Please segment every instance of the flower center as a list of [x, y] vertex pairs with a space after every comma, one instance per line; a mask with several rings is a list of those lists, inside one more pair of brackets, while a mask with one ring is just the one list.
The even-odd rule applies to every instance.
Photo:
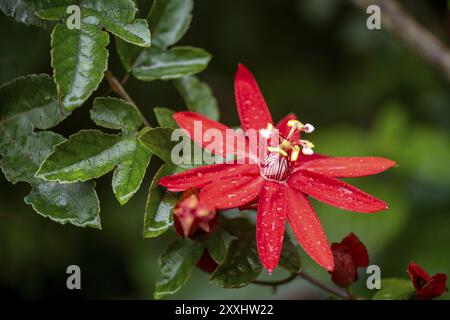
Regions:
[[266, 178], [271, 180], [282, 181], [286, 180], [289, 176], [294, 168], [294, 164], [298, 159], [301, 153], [305, 155], [312, 155], [314, 144], [307, 140], [301, 140], [296, 133], [302, 133], [300, 132], [310, 133], [314, 131], [314, 127], [309, 124], [303, 124], [297, 120], [290, 120], [287, 124], [291, 129], [289, 133], [286, 137], [280, 136], [277, 130], [269, 123], [266, 129], [261, 130], [261, 137], [265, 140], [265, 144], [263, 147], [263, 158], [260, 164], [261, 174]]

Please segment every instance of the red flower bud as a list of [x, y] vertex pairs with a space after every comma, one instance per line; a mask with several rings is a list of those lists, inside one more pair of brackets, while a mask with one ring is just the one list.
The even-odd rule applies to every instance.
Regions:
[[434, 298], [438, 297], [444, 293], [446, 286], [447, 275], [440, 273], [431, 276], [423, 269], [418, 265], [413, 262], [412, 261], [408, 267], [407, 271], [410, 276], [416, 291], [416, 295], [418, 299], [425, 300], [430, 300]]
[[214, 272], [218, 265], [213, 259], [209, 253], [207, 249], [205, 249], [200, 259], [197, 263], [197, 266], [201, 269], [208, 273], [210, 273]]
[[332, 276], [332, 281], [338, 286], [343, 288], [347, 287], [353, 282], [357, 281], [357, 267], [368, 267], [369, 259], [367, 251], [364, 245], [355, 234], [351, 233], [343, 239], [340, 243], [333, 243], [331, 247], [334, 259], [335, 266], [334, 270], [330, 273]]
[[217, 221], [217, 216], [214, 208], [202, 201], [199, 197], [197, 191], [189, 190], [184, 192], [182, 197], [179, 202], [175, 205], [174, 214], [174, 223], [176, 231], [179, 235], [186, 238], [190, 238], [210, 233], [216, 225]]

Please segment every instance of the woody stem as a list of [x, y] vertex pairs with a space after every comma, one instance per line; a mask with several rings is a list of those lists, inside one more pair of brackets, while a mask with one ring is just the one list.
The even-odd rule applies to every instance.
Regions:
[[327, 285], [303, 271], [297, 273], [293, 273], [289, 276], [284, 279], [273, 281], [268, 281], [256, 280], [252, 282], [253, 284], [266, 286], [270, 286], [275, 288], [281, 285], [289, 283], [299, 276], [311, 284], [327, 292], [344, 299], [350, 300], [357, 299], [348, 291], [345, 293], [337, 289]]
[[[116, 93], [122, 98], [131, 104], [138, 112], [141, 116], [142, 121], [145, 126], [150, 127], [151, 127], [149, 122], [148, 121], [139, 109], [134, 101], [123, 87], [122, 82], [117, 79], [109, 69], [105, 73], [105, 77], [108, 82], [110, 87], [112, 91]], [[123, 83], [125, 83], [127, 79], [127, 78], [122, 79]]]

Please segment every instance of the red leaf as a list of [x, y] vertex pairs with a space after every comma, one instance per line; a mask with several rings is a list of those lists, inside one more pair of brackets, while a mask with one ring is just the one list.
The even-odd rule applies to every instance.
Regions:
[[320, 201], [339, 208], [351, 211], [370, 213], [384, 210], [388, 208], [386, 203], [350, 185], [339, 180], [302, 169], [297, 171], [289, 178], [288, 183], [291, 186], [315, 198]]
[[245, 176], [237, 176], [237, 177], [221, 179], [205, 186], [200, 192], [200, 198], [209, 204], [219, 209], [233, 208], [238, 207], [250, 202], [258, 196], [264, 181], [263, 177]]
[[159, 184], [164, 186], [173, 192], [182, 191], [192, 188], [200, 188], [211, 182], [216, 181], [222, 178], [236, 177], [248, 175], [255, 176], [259, 176], [259, 168], [257, 165], [223, 164], [214, 164], [196, 168], [177, 174], [161, 178]]
[[266, 181], [261, 190], [259, 197], [256, 228], [256, 238], [258, 251], [261, 262], [270, 275], [278, 263], [280, 256], [283, 243], [284, 233], [286, 221], [285, 196], [285, 186], [279, 183]]
[[266, 128], [269, 122], [271, 124], [273, 123], [271, 115], [263, 96], [254, 77], [248, 69], [243, 65], [239, 64], [235, 79], [235, 98], [242, 127], [244, 131], [248, 129], [253, 129], [257, 130]]
[[318, 159], [302, 163], [300, 166], [303, 169], [328, 176], [333, 177], [358, 177], [377, 174], [390, 168], [396, 164], [394, 161], [385, 158], [375, 157], [331, 157], [327, 158]]
[[328, 241], [324, 232], [322, 226], [311, 205], [302, 193], [288, 186], [286, 190], [287, 197], [286, 202], [288, 220], [295, 236], [307, 254], [321, 266], [331, 272], [334, 268], [334, 260]]

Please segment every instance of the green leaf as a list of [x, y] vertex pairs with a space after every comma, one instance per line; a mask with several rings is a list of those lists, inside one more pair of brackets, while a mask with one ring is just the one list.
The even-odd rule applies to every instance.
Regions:
[[165, 80], [174, 79], [188, 75], [192, 75], [200, 72], [206, 68], [211, 58], [210, 54], [202, 49], [190, 47], [174, 47], [167, 51], [162, 51], [156, 48], [152, 48], [148, 50], [144, 50], [137, 60], [133, 67], [133, 73], [136, 78], [143, 81], [151, 81], [159, 79]]
[[402, 279], [382, 279], [381, 284], [382, 288], [373, 296], [373, 300], [408, 300], [414, 293], [414, 288], [410, 280]]
[[34, 132], [27, 135], [20, 135], [17, 137], [11, 137], [0, 135], [5, 138], [4, 142], [9, 142], [2, 152], [3, 158], [1, 162], [2, 169], [7, 179], [14, 184], [20, 181], [22, 181], [33, 183], [41, 181], [33, 176], [41, 163], [52, 150], [53, 146], [64, 141], [63, 137], [52, 132], [46, 131]]
[[144, 222], [144, 229], [143, 234], [144, 238], [150, 238], [157, 237], [166, 232], [173, 224], [173, 208], [177, 199], [176, 195], [167, 192], [164, 188], [158, 185], [161, 178], [165, 176], [171, 175], [177, 172], [177, 167], [165, 164], [160, 167], [154, 178], [149, 190], [146, 207]]
[[144, 19], [135, 19], [137, 8], [132, 0], [109, 1], [97, 0], [91, 0], [71, 1], [65, 0], [66, 4], [62, 5], [57, 1], [46, 4], [44, 9], [38, 11], [37, 14], [43, 19], [64, 21], [68, 15], [66, 12], [68, 3], [74, 4], [79, 6], [83, 18], [81, 29], [87, 25], [94, 25], [100, 28], [104, 27], [109, 31], [126, 41], [133, 44], [145, 47], [150, 47], [151, 39], [147, 21]]
[[285, 234], [283, 242], [283, 246], [279, 262], [279, 265], [289, 271], [294, 273], [299, 271], [301, 267], [301, 263], [300, 256], [298, 250], [291, 240], [288, 234]]
[[199, 243], [184, 239], [177, 239], [169, 245], [160, 258], [160, 266], [162, 275], [162, 279], [157, 282], [154, 294], [155, 299], [159, 299], [165, 296], [177, 292], [187, 281], [193, 269], [203, 252], [203, 246]]
[[[47, 1], [41, 0], [0, 0], [0, 10], [17, 21], [23, 23], [27, 25], [33, 25], [41, 27], [45, 27], [46, 25], [45, 21], [42, 21], [39, 17], [35, 15], [35, 12], [46, 7]], [[61, 2], [62, 3], [67, 2], [67, 0], [54, 0], [55, 3]]]
[[210, 255], [218, 264], [222, 263], [225, 258], [226, 254], [226, 246], [220, 229], [213, 234], [211, 238], [207, 241], [206, 246]]
[[37, 76], [31, 75], [16, 79], [0, 87], [1, 112], [2, 116], [0, 123], [0, 153], [2, 157], [0, 165], [7, 179], [14, 183], [21, 181], [29, 183], [32, 187], [30, 195], [25, 198], [25, 202], [30, 205], [41, 215], [61, 223], [71, 223], [78, 226], [86, 226], [100, 228], [99, 204], [93, 183], [80, 183], [72, 185], [65, 185], [54, 182], [48, 182], [35, 177], [35, 173], [44, 159], [51, 153], [54, 146], [64, 141], [63, 137], [55, 133], [48, 131], [33, 132], [34, 129], [47, 129], [57, 124], [67, 116], [58, 109], [55, 84], [48, 76], [43, 75]]
[[91, 227], [101, 229], [99, 212], [100, 210], [98, 198], [94, 188], [96, 183], [90, 182], [67, 184], [62, 184], [55, 182], [43, 182], [34, 184], [31, 193], [25, 198], [25, 202], [33, 207], [33, 209], [43, 216], [62, 224], [70, 223], [76, 226], [85, 227]]
[[159, 127], [149, 129], [141, 138], [141, 140], [144, 144], [151, 152], [155, 154], [166, 163], [172, 163], [171, 153], [173, 148], [180, 142], [176, 141], [171, 141], [174, 128], [163, 128]]
[[182, 96], [189, 110], [200, 113], [213, 120], [218, 121], [219, 119], [219, 113], [218, 104], [216, 99], [213, 94], [211, 89], [206, 83], [202, 82], [197, 78], [193, 76], [187, 76], [174, 80], [174, 84]]
[[153, 34], [152, 45], [164, 49], [174, 44], [180, 40], [189, 27], [190, 22], [192, 18], [193, 0], [155, 0], [149, 15], [149, 24]]
[[234, 219], [225, 221], [222, 226], [225, 230], [235, 237], [230, 244], [225, 259], [214, 272], [211, 276], [210, 281], [224, 288], [239, 288], [247, 285], [258, 277], [262, 270], [257, 251], [256, 246], [254, 225], [253, 227], [247, 219], [241, 218]]
[[176, 122], [173, 118], [174, 111], [167, 108], [157, 107], [153, 109], [158, 123], [160, 127], [174, 128], [178, 128], [178, 126]]
[[64, 25], [58, 24], [53, 31], [51, 45], [52, 66], [54, 70], [54, 76], [58, 89], [62, 106], [66, 110], [72, 110], [81, 105], [92, 93], [96, 89], [103, 78], [103, 74], [107, 67], [108, 52], [106, 48], [109, 42], [109, 35], [96, 26], [83, 23], [80, 30], [75, 29], [71, 30]]
[[104, 98], [100, 97], [94, 100], [93, 108], [90, 110], [91, 119], [97, 124], [104, 127], [114, 129], [119, 129], [125, 132], [136, 131], [141, 126], [142, 122], [141, 116], [135, 107], [123, 100], [109, 97]]
[[118, 53], [120, 61], [127, 72], [132, 72], [133, 65], [134, 65], [138, 57], [141, 53], [143, 50], [141, 47], [130, 44], [121, 39], [117, 37], [115, 37], [116, 45], [116, 49]]
[[[47, 75], [30, 75], [18, 78], [1, 86], [0, 91], [1, 102], [2, 111], [0, 124], [3, 134], [7, 134], [12, 138], [21, 134], [25, 135], [35, 129], [39, 129], [43, 130], [48, 129], [56, 125], [66, 118], [70, 114], [62, 112], [58, 107], [56, 89], [52, 79]], [[4, 138], [0, 140], [0, 145], [9, 139]]]
[[127, 156], [129, 157], [122, 158], [114, 172], [112, 183], [113, 191], [120, 204], [123, 205], [136, 193], [140, 186], [145, 175], [146, 170], [149, 164], [152, 153], [138, 140], [134, 139], [129, 142], [134, 144], [134, 151]]
[[54, 150], [42, 164], [35, 176], [51, 181], [70, 182], [84, 181], [99, 177], [112, 170], [120, 160], [121, 158], [129, 156], [134, 150], [135, 146], [128, 140], [122, 140], [120, 135], [113, 135], [104, 133], [98, 130], [83, 130], [78, 133], [70, 136], [68, 140], [56, 146]]

